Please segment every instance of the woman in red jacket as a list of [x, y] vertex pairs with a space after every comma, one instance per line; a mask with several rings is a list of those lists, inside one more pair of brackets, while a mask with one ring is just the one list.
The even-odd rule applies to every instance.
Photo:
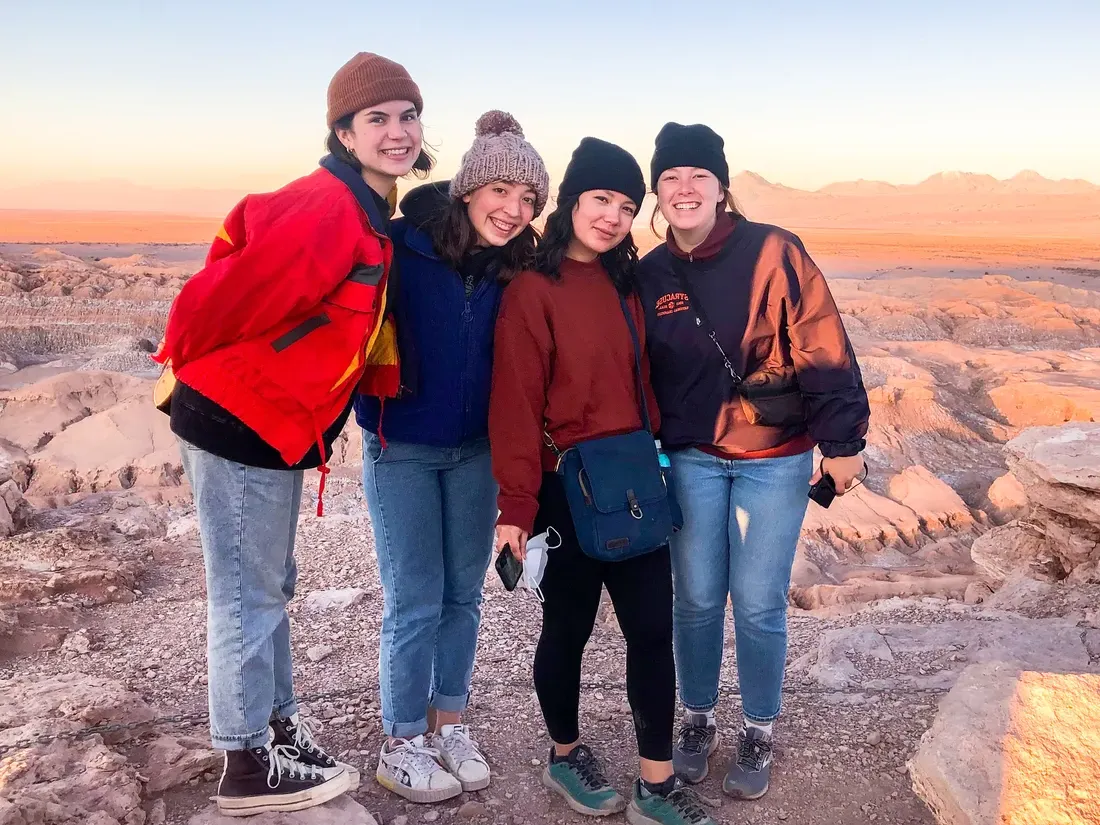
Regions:
[[386, 199], [400, 176], [432, 165], [422, 146], [420, 91], [402, 66], [377, 55], [361, 52], [335, 74], [328, 89], [328, 154], [317, 171], [273, 193], [247, 196], [230, 214], [211, 247], [205, 267], [187, 282], [172, 306], [162, 346], [155, 358], [176, 381], [166, 402], [194, 495], [204, 553], [207, 589], [210, 728], [213, 744], [227, 752], [217, 800], [221, 813], [234, 816], [309, 808], [356, 786], [359, 772], [325, 754], [296, 712], [287, 603], [295, 591], [296, 569], [293, 550], [305, 469], [321, 471], [318, 512], [330, 448], [350, 415], [354, 391], [393, 396], [399, 384], [394, 331], [385, 310], [392, 249], [387, 233], [390, 207]]
[[668, 546], [619, 562], [596, 561], [581, 550], [550, 442], [563, 451], [583, 441], [642, 429], [640, 396], [644, 396], [655, 430], [659, 416], [648, 378], [648, 361], [642, 358], [642, 389], [637, 386], [634, 343], [620, 300], [624, 297], [636, 330], [642, 330], [644, 316], [635, 292], [636, 247], [629, 232], [646, 189], [638, 163], [619, 146], [586, 137], [573, 155], [558, 192], [558, 206], [548, 218], [537, 256], [537, 271], [522, 272], [505, 290], [496, 328], [489, 426], [493, 473], [499, 485], [497, 543], [523, 560], [530, 534], [550, 548], [540, 586], [543, 599], [543, 623], [534, 663], [534, 682], [553, 747], [542, 781], [582, 815], [605, 816], [627, 808], [627, 802], [609, 785], [591, 748], [581, 741], [578, 720], [581, 660], [596, 617], [603, 585], [607, 587], [627, 644], [627, 686], [640, 754], [640, 779], [635, 783], [627, 815], [634, 825], [705, 825], [710, 822], [692, 793], [675, 780], [671, 761], [675, 690], [672, 638], [672, 581]]

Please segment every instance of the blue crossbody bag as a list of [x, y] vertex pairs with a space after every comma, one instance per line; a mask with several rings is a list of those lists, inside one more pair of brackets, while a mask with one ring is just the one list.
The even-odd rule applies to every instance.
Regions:
[[548, 433], [543, 433], [546, 443], [557, 457], [557, 471], [562, 480], [580, 547], [585, 554], [600, 561], [621, 561], [653, 551], [667, 544], [673, 533], [683, 526], [683, 518], [671, 481], [671, 470], [655, 442], [644, 392], [639, 334], [625, 299], [620, 295], [619, 300], [633, 342], [635, 370], [643, 429], [629, 433], [588, 440], [563, 451], [559, 450]]

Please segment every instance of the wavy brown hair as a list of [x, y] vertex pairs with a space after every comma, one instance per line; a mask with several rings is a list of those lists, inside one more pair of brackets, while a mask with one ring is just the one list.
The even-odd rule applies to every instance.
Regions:
[[[458, 269], [466, 255], [476, 246], [479, 238], [470, 220], [467, 205], [461, 198], [450, 199], [447, 205], [432, 222], [429, 228], [435, 249], [452, 268]], [[498, 250], [496, 259], [499, 265], [496, 277], [502, 282], [508, 282], [521, 272], [535, 267], [538, 232], [529, 224], [519, 234]]]

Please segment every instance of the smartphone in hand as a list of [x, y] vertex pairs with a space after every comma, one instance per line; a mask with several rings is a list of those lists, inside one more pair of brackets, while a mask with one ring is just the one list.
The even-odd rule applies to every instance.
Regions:
[[510, 544], [505, 544], [498, 555], [494, 566], [506, 590], [510, 592], [515, 590], [523, 574], [523, 564], [513, 555]]

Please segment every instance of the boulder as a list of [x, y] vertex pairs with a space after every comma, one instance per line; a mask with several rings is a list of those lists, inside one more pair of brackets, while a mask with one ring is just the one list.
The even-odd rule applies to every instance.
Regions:
[[161, 735], [147, 746], [143, 775], [147, 778], [146, 789], [147, 794], [159, 794], [184, 784], [211, 771], [220, 771], [224, 759], [219, 752], [210, 749], [206, 743], [193, 738]]
[[942, 702], [931, 729], [923, 735], [918, 751], [908, 765], [915, 793], [928, 804], [941, 825], [1094, 825], [1100, 821], [1100, 674], [1062, 671], [1056, 667], [1032, 671], [1012, 662], [991, 662], [968, 667]]
[[972, 560], [991, 577], [999, 581], [1019, 572], [1054, 581], [1067, 580], [1078, 583], [1100, 583], [1100, 424], [1074, 423], [1056, 427], [1040, 427], [1027, 430], [1006, 444], [1005, 452], [1012, 474], [1026, 493], [1027, 511], [1020, 519], [990, 531], [975, 542], [971, 551]]

